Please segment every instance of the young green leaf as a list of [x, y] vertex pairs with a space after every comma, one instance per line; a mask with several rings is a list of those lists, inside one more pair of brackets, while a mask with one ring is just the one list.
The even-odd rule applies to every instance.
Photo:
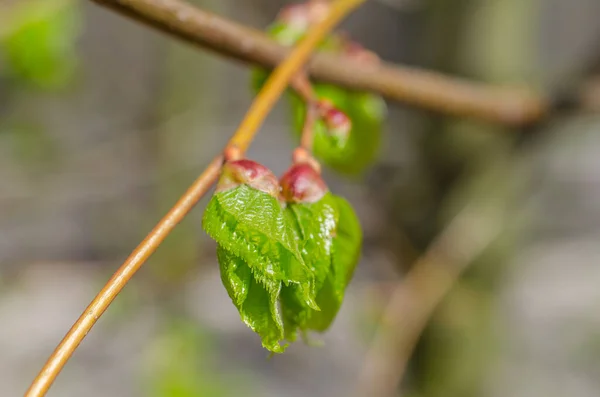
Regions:
[[298, 298], [302, 305], [318, 311], [315, 301], [314, 273], [306, 265], [300, 251], [298, 238], [278, 199], [279, 184], [273, 174], [260, 164], [246, 160], [225, 163], [215, 194], [207, 206], [203, 219], [204, 230], [218, 243], [218, 256], [222, 280], [243, 321], [260, 336], [264, 347], [274, 352], [281, 352], [286, 348], [278, 343], [284, 337], [281, 317], [277, 309], [277, 303], [282, 287], [294, 287], [298, 294]]
[[[386, 112], [386, 107], [384, 102], [379, 96], [361, 92], [352, 92], [332, 85], [316, 84], [314, 90], [319, 99], [331, 102], [334, 107], [348, 116], [351, 122], [350, 132], [341, 136], [330, 128], [324, 120], [320, 120], [315, 124], [313, 150], [316, 157], [335, 170], [343, 174], [354, 175], [360, 174], [369, 165], [375, 160], [379, 152], [384, 119]], [[306, 103], [298, 96], [292, 93], [290, 100], [294, 118], [294, 128], [298, 136], [301, 134], [306, 113]]]
[[[298, 330], [304, 333], [308, 330], [325, 331], [333, 322], [342, 303], [345, 289], [350, 280], [359, 257], [362, 237], [359, 224], [353, 210], [346, 201], [328, 192], [319, 175], [305, 163], [292, 167], [281, 180], [282, 194], [287, 202], [286, 214], [290, 219], [290, 224], [294, 226], [302, 244], [301, 251], [305, 262], [315, 274], [316, 300], [320, 310], [314, 310], [302, 303], [301, 296], [294, 286], [282, 288], [281, 297], [282, 311], [285, 328], [285, 335], [288, 340], [295, 340]], [[314, 193], [320, 191], [320, 196]]]
[[281, 296], [286, 336], [289, 340], [294, 340], [297, 328], [302, 331], [311, 330], [322, 332], [328, 329], [335, 318], [342, 304], [345, 290], [351, 279], [360, 254], [361, 241], [362, 237], [359, 223], [353, 210], [346, 201], [329, 193], [318, 202], [310, 204], [290, 204], [289, 211], [293, 213], [298, 223], [298, 228], [302, 234], [305, 245], [302, 251], [306, 262], [315, 272], [315, 282], [317, 291], [316, 302], [320, 309], [319, 311], [313, 310], [302, 303], [297, 292], [294, 288], [283, 288]]
[[[291, 218], [290, 223], [295, 225], [300, 239], [303, 243], [301, 254], [315, 276], [315, 288], [317, 292], [317, 304], [322, 312], [323, 309], [319, 302], [320, 291], [329, 273], [332, 269], [332, 241], [338, 219], [337, 211], [331, 193], [327, 194], [315, 203], [290, 203], [286, 209], [287, 215]], [[305, 330], [315, 310], [301, 303], [299, 292], [295, 286], [282, 289], [282, 310], [286, 327], [286, 337], [291, 340], [295, 340], [295, 333], [298, 328]], [[320, 302], [325, 306], [328, 302]]]
[[282, 209], [277, 199], [265, 193], [245, 185], [241, 185], [233, 189], [215, 194], [209, 203], [205, 212], [203, 223], [206, 232], [223, 248], [246, 261], [254, 273], [259, 277], [281, 281], [287, 284], [292, 283], [300, 284], [305, 292], [307, 303], [311, 302], [309, 286], [312, 282], [312, 277], [308, 268], [305, 264], [299, 251], [298, 244], [288, 226]]
[[335, 196], [336, 205], [339, 216], [335, 237], [333, 238], [332, 271], [330, 275], [334, 293], [337, 298], [340, 306], [342, 302], [346, 288], [351, 280], [356, 266], [360, 257], [362, 245], [362, 232], [359, 220], [350, 204], [343, 197]]
[[280, 281], [272, 280], [261, 277], [257, 279], [246, 262], [227, 251], [220, 245], [217, 249], [217, 256], [220, 266], [222, 281], [229, 295], [239, 312], [243, 322], [261, 337], [263, 347], [273, 352], [280, 353], [284, 351], [286, 346], [281, 346], [279, 342], [284, 338], [282, 321], [277, 307], [277, 303], [282, 283]]

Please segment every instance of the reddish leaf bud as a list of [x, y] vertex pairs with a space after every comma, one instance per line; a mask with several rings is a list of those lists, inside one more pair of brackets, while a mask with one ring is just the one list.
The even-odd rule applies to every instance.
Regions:
[[347, 140], [350, 134], [352, 123], [349, 117], [343, 112], [326, 100], [320, 100], [318, 105], [321, 117], [326, 126], [328, 133], [339, 140], [340, 144], [344, 144]]
[[287, 202], [298, 203], [310, 203], [318, 201], [328, 192], [328, 188], [318, 172], [307, 163], [293, 164], [288, 171], [283, 175], [280, 181], [283, 199]]
[[309, 2], [290, 5], [283, 8], [277, 17], [278, 20], [285, 24], [298, 29], [307, 30], [311, 24], [317, 23], [324, 19], [328, 12], [330, 6], [326, 0], [314, 0]]
[[278, 198], [279, 188], [277, 178], [269, 169], [258, 163], [247, 159], [241, 160], [226, 162], [223, 167], [222, 173], [217, 185], [216, 191], [220, 192], [229, 190], [243, 184], [247, 185], [257, 190], [262, 191]]
[[305, 4], [294, 4], [282, 8], [282, 9], [277, 17], [277, 20], [291, 27], [302, 30], [306, 30], [308, 27], [310, 22], [309, 21], [308, 10]]

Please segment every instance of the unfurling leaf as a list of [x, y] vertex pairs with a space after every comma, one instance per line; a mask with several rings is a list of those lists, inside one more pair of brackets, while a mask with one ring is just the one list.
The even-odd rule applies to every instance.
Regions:
[[[315, 156], [323, 161], [326, 165], [343, 174], [354, 175], [359, 174], [377, 158], [380, 148], [383, 123], [386, 112], [385, 102], [379, 96], [367, 93], [349, 91], [335, 86], [323, 84], [315, 84], [314, 90], [319, 99], [328, 101], [339, 111], [343, 112], [350, 120], [350, 131], [341, 133], [332, 128], [332, 125], [327, 123], [327, 119], [320, 119], [315, 123], [313, 149]], [[306, 113], [306, 106], [303, 100], [295, 94], [291, 94], [290, 98], [294, 119], [294, 128], [298, 136], [301, 134]]]
[[294, 341], [299, 331], [303, 333], [312, 330], [321, 332], [329, 328], [342, 304], [346, 288], [351, 279], [359, 257], [362, 237], [359, 223], [353, 210], [345, 200], [330, 193], [320, 175], [307, 163], [294, 164], [284, 175], [279, 183], [270, 170], [248, 159], [225, 163], [215, 194], [207, 206], [203, 221], [204, 230], [218, 243], [217, 254], [223, 283], [243, 322], [261, 337], [263, 347], [275, 353], [282, 353], [288, 344], [281, 344], [282, 340]]
[[285, 346], [280, 346], [279, 341], [284, 338], [282, 321], [279, 314], [277, 304], [281, 287], [281, 282], [263, 278], [259, 281], [253, 274], [246, 262], [227, 251], [220, 245], [217, 249], [217, 255], [220, 267], [222, 281], [230, 297], [239, 311], [243, 322], [261, 337], [263, 346], [272, 352], [284, 352]]
[[264, 347], [275, 352], [281, 352], [286, 348], [279, 345], [279, 340], [283, 339], [282, 321], [277, 308], [277, 302], [282, 286], [294, 286], [297, 290], [302, 304], [315, 309], [319, 309], [314, 300], [314, 276], [303, 260], [294, 231], [289, 226], [283, 209], [277, 198], [278, 187], [277, 180], [271, 172], [260, 164], [247, 160], [241, 160], [225, 164], [216, 192], [207, 206], [203, 220], [204, 229], [218, 243], [218, 256], [223, 282], [243, 321], [260, 336]]
[[330, 193], [320, 176], [309, 164], [303, 163], [292, 166], [279, 183], [268, 169], [248, 159], [225, 163], [216, 191], [207, 207], [203, 220], [204, 229], [218, 243], [217, 254], [222, 281], [242, 320], [261, 337], [263, 346], [273, 352], [283, 352], [287, 345], [281, 343], [284, 339], [295, 341], [298, 331], [325, 331], [332, 323], [342, 303], [345, 290], [351, 278], [360, 253], [361, 241], [360, 225], [352, 209], [346, 201]]
[[309, 330], [322, 332], [329, 328], [341, 306], [346, 288], [351, 279], [360, 254], [362, 236], [360, 226], [353, 210], [345, 200], [332, 194], [322, 187], [319, 193], [315, 186], [325, 186], [318, 174], [308, 164], [300, 164], [292, 167], [283, 177], [281, 181], [283, 196], [287, 202], [286, 213], [302, 244], [300, 248], [304, 260], [315, 276], [316, 302], [320, 310], [315, 310], [302, 303], [300, 291], [295, 286], [283, 287], [281, 294], [281, 302], [286, 339], [294, 341], [297, 336], [298, 330], [304, 333]]

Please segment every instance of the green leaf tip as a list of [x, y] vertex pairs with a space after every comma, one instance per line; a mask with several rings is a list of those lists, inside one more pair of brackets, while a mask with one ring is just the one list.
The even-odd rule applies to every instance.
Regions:
[[217, 249], [217, 256], [220, 266], [222, 281], [229, 295], [239, 312], [243, 322], [261, 337], [263, 347], [273, 352], [281, 353], [285, 350], [285, 346], [280, 345], [279, 341], [283, 339], [283, 324], [278, 309], [277, 302], [281, 288], [281, 282], [262, 277], [256, 277], [246, 262], [220, 246]]

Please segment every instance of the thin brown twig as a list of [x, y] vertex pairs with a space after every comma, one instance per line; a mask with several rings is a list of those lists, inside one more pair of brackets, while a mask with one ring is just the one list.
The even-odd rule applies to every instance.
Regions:
[[390, 397], [396, 395], [397, 387], [405, 372], [408, 361], [419, 338], [434, 310], [456, 282], [462, 272], [496, 237], [501, 229], [501, 221], [496, 213], [490, 213], [472, 204], [463, 209], [439, 236], [423, 256], [417, 260], [409, 272], [395, 288], [382, 314], [379, 326], [371, 344], [358, 380], [357, 397]]
[[315, 125], [319, 117], [319, 112], [316, 95], [307, 74], [303, 71], [294, 77], [290, 84], [290, 85], [305, 103], [306, 107], [300, 142], [300, 146], [309, 152], [312, 151], [313, 138]]
[[[537, 121], [549, 112], [551, 104], [547, 98], [532, 90], [510, 87], [498, 87], [457, 78], [438, 73], [381, 62], [371, 65], [360, 62], [346, 56], [321, 53], [315, 55], [306, 68], [311, 78], [336, 84], [350, 89], [377, 92], [390, 99], [416, 106], [453, 115], [472, 117], [509, 125], [522, 125]], [[287, 56], [289, 49], [276, 43], [261, 32], [205, 11], [179, 0], [92, 0], [98, 3], [193, 44], [235, 59], [269, 68], [273, 67]]]
[[311, 83], [308, 76], [305, 71], [303, 71], [296, 75], [291, 82], [290, 85], [299, 96], [307, 103], [312, 103], [316, 102], [317, 98]]
[[580, 101], [584, 110], [596, 110], [600, 109], [600, 76], [594, 76], [582, 86], [579, 93]]
[[312, 151], [314, 135], [314, 130], [319, 117], [317, 105], [313, 102], [306, 102], [306, 109], [304, 121], [301, 133], [300, 146], [311, 153]]
[[194, 206], [197, 202], [210, 188], [219, 176], [223, 161], [223, 156], [219, 154], [208, 166], [187, 191], [139, 245], [134, 250], [85, 310], [54, 351], [26, 393], [26, 397], [43, 397], [75, 350], [100, 317], [132, 277], [176, 226]]
[[[195, 205], [214, 183], [220, 172], [224, 159], [224, 155], [218, 155], [167, 214], [131, 254], [90, 304], [72, 327], [52, 354], [26, 393], [26, 397], [39, 397], [44, 396], [68, 360], [93, 326], [127, 283], [175, 227]], [[284, 61], [277, 67], [255, 99], [242, 122], [224, 150], [225, 154], [233, 147], [241, 154], [245, 152], [268, 113], [294, 76], [303, 66], [316, 46], [337, 23], [365, 0], [337, 0], [331, 6], [325, 19], [312, 27], [307, 35]]]

